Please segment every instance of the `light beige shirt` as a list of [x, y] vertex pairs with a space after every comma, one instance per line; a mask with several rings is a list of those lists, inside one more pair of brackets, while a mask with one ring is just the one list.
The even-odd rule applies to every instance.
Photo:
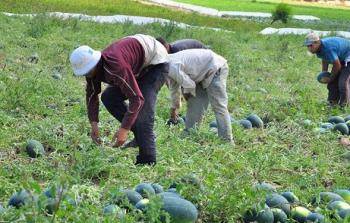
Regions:
[[145, 52], [145, 60], [144, 64], [142, 68], [146, 67], [150, 65], [154, 65], [168, 62], [169, 60], [168, 54], [164, 46], [152, 36], [140, 34], [135, 34], [137, 35], [129, 36], [127, 37], [135, 38], [142, 46]]
[[221, 56], [208, 49], [188, 49], [173, 54], [169, 54], [170, 61], [169, 62], [169, 71], [168, 75], [169, 79], [169, 88], [171, 92], [172, 108], [180, 108], [181, 86], [183, 89], [184, 93], [188, 93], [195, 96], [195, 92], [196, 84], [201, 84], [202, 88], [207, 88], [211, 82], [216, 72], [223, 66], [227, 63], [227, 60]]

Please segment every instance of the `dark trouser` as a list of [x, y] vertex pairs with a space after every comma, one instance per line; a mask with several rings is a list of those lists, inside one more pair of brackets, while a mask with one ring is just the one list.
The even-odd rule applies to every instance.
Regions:
[[[138, 115], [137, 119], [131, 129], [134, 134], [137, 143], [139, 147], [139, 154], [137, 157], [136, 164], [149, 164], [156, 163], [156, 156], [155, 135], [153, 130], [154, 126], [154, 122], [155, 106], [158, 92], [164, 84], [167, 66], [166, 64], [158, 64], [147, 68], [142, 75], [137, 81], [144, 98], [144, 104]], [[125, 101], [127, 99], [118, 86], [109, 86], [102, 94], [101, 99], [108, 111], [118, 120], [122, 122], [124, 115], [127, 111], [128, 107]]]
[[349, 104], [349, 98], [350, 90], [349, 92], [350, 76], [350, 62], [349, 62], [346, 67], [343, 63], [340, 72], [335, 80], [327, 85], [328, 91], [328, 101], [332, 104], [338, 104], [342, 106]]

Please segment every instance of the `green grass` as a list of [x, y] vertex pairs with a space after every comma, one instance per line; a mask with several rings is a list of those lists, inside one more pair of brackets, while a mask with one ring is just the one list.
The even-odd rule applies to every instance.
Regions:
[[[235, 0], [219, 0], [215, 1], [209, 0], [175, 0], [178, 2], [188, 3], [202, 6], [214, 8], [223, 11], [234, 11], [267, 12], [271, 12], [274, 10], [278, 3], [274, 2], [262, 1]], [[311, 6], [290, 4], [291, 9], [293, 14], [304, 15], [312, 15], [324, 19], [348, 20], [350, 12], [350, 7], [347, 8], [343, 7], [335, 7], [337, 8]]]
[[[239, 19], [233, 19], [227, 18], [225, 19], [200, 15], [173, 9], [168, 9], [164, 7], [153, 6], [141, 4], [138, 2], [127, 0], [88, 0], [90, 1], [80, 0], [71, 1], [63, 0], [2, 0], [0, 3], [0, 11], [18, 13], [37, 13], [57, 11], [62, 12], [67, 12], [82, 13], [90, 15], [113, 15], [117, 14], [155, 17], [173, 20], [179, 22], [183, 22], [191, 25], [200, 26], [221, 28], [233, 31], [244, 31], [246, 32], [259, 31], [268, 26], [271, 26], [276, 28], [285, 27], [295, 27], [316, 29], [325, 30], [347, 30], [349, 26], [345, 15], [345, 20], [337, 21], [330, 20], [318, 22], [302, 22], [295, 20], [291, 20], [286, 24], [284, 24], [277, 22], [271, 25], [271, 19], [257, 19], [254, 21], [243, 21]], [[340, 16], [343, 14], [339, 11], [334, 11], [334, 13]]]
[[[262, 36], [255, 32], [247, 32], [251, 27], [231, 33], [209, 31], [202, 29], [179, 29], [170, 25], [162, 27], [158, 24], [139, 26], [129, 24], [99, 24], [74, 20], [60, 20], [41, 16], [30, 18], [0, 16], [0, 131], [0, 204], [6, 205], [12, 193], [26, 187], [38, 195], [50, 185], [66, 183], [69, 197], [81, 197], [81, 202], [76, 208], [64, 200], [55, 216], [56, 222], [113, 222], [117, 220], [102, 216], [102, 208], [111, 201], [111, 193], [122, 188], [132, 188], [140, 182], [158, 182], [166, 188], [175, 180], [194, 172], [204, 185], [204, 190], [185, 184], [180, 184], [179, 193], [198, 206], [201, 222], [237, 222], [242, 213], [253, 204], [264, 201], [264, 195], [256, 193], [250, 188], [255, 181], [264, 181], [277, 185], [279, 191], [292, 190], [300, 199], [303, 204], [307, 204], [310, 198], [321, 191], [330, 191], [337, 188], [349, 188], [349, 161], [341, 158], [346, 149], [337, 142], [340, 136], [335, 133], [317, 134], [312, 130], [332, 115], [344, 115], [350, 113], [349, 109], [342, 110], [328, 108], [325, 104], [327, 91], [325, 86], [316, 82], [315, 77], [320, 68], [320, 62], [315, 56], [309, 56], [302, 45], [303, 36]], [[156, 122], [158, 164], [154, 167], [134, 166], [137, 149], [123, 150], [93, 145], [89, 136], [90, 126], [86, 117], [84, 80], [74, 77], [68, 61], [69, 55], [75, 47], [85, 44], [97, 49], [102, 49], [115, 40], [136, 33], [143, 33], [155, 36], [166, 36], [169, 41], [185, 38], [194, 38], [202, 41], [229, 60], [230, 72], [228, 81], [229, 111], [238, 120], [253, 112], [270, 121], [264, 129], [245, 130], [235, 125], [233, 130], [236, 146], [232, 147], [219, 140], [207, 127], [214, 117], [212, 112], [208, 112], [201, 128], [187, 138], [182, 135], [183, 126], [168, 128], [165, 124], [168, 118], [170, 105], [168, 90], [163, 86], [158, 100]], [[0, 222], [52, 222], [53, 216], [44, 215], [44, 206], [37, 207], [29, 205], [19, 209], [9, 209], [0, 216]], [[102, 106], [101, 111], [101, 131], [105, 142], [109, 142], [119, 125]], [[25, 152], [25, 144], [30, 138], [43, 142], [47, 151], [45, 156], [31, 161]], [[146, 222], [157, 214], [155, 210], [146, 216], [131, 210], [123, 222]], [[26, 12], [41, 11], [48, 5], [37, 6], [34, 0], [32, 8], [14, 4], [11, 11]], [[75, 11], [74, 5], [61, 1], [60, 5], [53, 4], [49, 9]], [[107, 13], [100, 5], [90, 11], [82, 7], [79, 11], [113, 14], [118, 10]], [[303, 127], [303, 119], [312, 119], [312, 127]], [[30, 58], [36, 52], [39, 57], [38, 63], [31, 63]], [[57, 80], [50, 76], [56, 72], [62, 73], [63, 79]], [[243, 27], [253, 24], [235, 21]], [[10, 10], [10, 2], [2, 7]], [[203, 18], [203, 22], [210, 18], [193, 16], [193, 18]], [[267, 93], [262, 93], [260, 88], [266, 89]], [[39, 199], [46, 202], [41, 195]]]

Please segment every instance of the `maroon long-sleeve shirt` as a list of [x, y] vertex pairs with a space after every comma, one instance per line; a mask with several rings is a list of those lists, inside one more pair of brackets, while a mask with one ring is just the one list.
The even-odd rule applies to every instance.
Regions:
[[138, 78], [145, 60], [145, 53], [143, 47], [135, 38], [124, 38], [112, 44], [102, 51], [101, 59], [97, 66], [97, 75], [93, 78], [86, 78], [87, 83], [86, 92], [86, 97], [89, 122], [98, 122], [99, 120], [98, 116], [99, 108], [99, 98], [98, 96], [101, 92], [101, 82], [107, 83], [111, 85], [119, 87], [124, 94], [129, 100], [129, 108], [122, 121], [121, 127], [127, 129], [131, 128], [137, 118], [138, 114], [142, 107], [144, 102], [144, 99], [137, 82], [137, 78]]

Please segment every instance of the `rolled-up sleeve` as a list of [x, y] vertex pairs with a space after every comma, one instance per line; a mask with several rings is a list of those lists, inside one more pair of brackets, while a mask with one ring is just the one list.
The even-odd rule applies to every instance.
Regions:
[[101, 94], [101, 82], [94, 80], [95, 79], [86, 78], [86, 83], [87, 81], [86, 88], [86, 101], [88, 113], [88, 117], [90, 122], [99, 122], [99, 98], [98, 96], [100, 92]]

